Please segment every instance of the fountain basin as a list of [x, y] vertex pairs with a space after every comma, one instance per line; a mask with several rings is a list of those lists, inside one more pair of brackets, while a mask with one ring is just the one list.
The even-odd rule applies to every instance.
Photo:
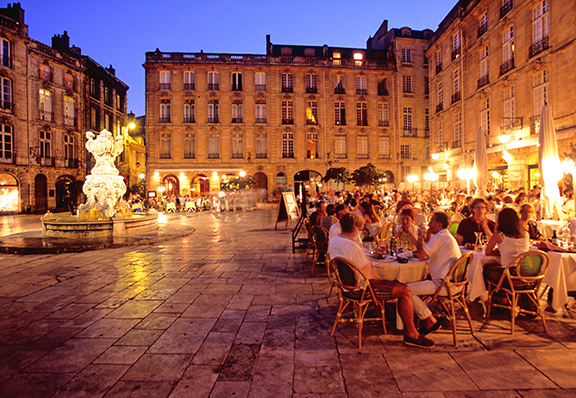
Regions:
[[56, 217], [48, 213], [42, 219], [42, 237], [77, 239], [88, 238], [115, 237], [138, 234], [153, 231], [158, 229], [158, 214], [153, 214], [148, 215], [134, 214], [129, 218], [118, 214], [110, 218], [98, 220], [80, 220], [75, 216]]

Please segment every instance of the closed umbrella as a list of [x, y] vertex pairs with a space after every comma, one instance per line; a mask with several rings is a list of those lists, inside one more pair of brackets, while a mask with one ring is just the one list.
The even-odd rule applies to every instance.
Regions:
[[487, 181], [487, 162], [486, 145], [484, 133], [481, 128], [478, 131], [477, 135], [475, 151], [475, 184], [477, 188], [476, 197], [487, 197], [486, 185]]
[[558, 182], [563, 176], [561, 164], [558, 155], [556, 133], [552, 116], [551, 108], [546, 104], [542, 109], [539, 137], [539, 156], [540, 180], [542, 186], [541, 197], [541, 215], [542, 219], [553, 219], [558, 220], [564, 216], [562, 209], [562, 201], [558, 187]]

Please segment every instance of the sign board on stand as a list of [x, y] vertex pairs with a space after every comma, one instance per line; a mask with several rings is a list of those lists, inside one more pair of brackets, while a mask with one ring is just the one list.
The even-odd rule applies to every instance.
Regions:
[[299, 208], [296, 199], [294, 192], [283, 192], [282, 195], [279, 206], [277, 219], [275, 229], [277, 229], [277, 224], [282, 221], [286, 221], [286, 225], [287, 227], [289, 222], [291, 226], [293, 221], [297, 222], [300, 216]]

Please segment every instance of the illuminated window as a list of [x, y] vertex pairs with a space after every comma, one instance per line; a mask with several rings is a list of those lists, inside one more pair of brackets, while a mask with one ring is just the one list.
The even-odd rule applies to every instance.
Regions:
[[362, 59], [363, 61], [363, 54], [361, 53], [354, 53], [353, 58], [354, 58], [355, 66], [362, 66], [363, 64]]
[[306, 149], [307, 153], [306, 156], [309, 160], [310, 159], [318, 158], [318, 134], [314, 132], [309, 132], [306, 136]]
[[75, 122], [75, 105], [74, 98], [68, 96], [64, 96], [64, 124], [70, 126], [74, 126]]
[[318, 114], [317, 101], [306, 101], [306, 124], [309, 125], [317, 125], [318, 123]]
[[337, 52], [334, 52], [333, 55], [333, 65], [335, 65], [337, 66], [341, 65], [341, 53]]
[[39, 120], [49, 121], [53, 121], [52, 105], [52, 101], [51, 92], [45, 89], [39, 89]]

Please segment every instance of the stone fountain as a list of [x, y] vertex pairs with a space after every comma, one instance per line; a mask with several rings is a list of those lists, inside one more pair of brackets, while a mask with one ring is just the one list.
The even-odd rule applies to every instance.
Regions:
[[87, 150], [96, 158], [96, 164], [86, 178], [83, 191], [86, 196], [86, 203], [79, 206], [76, 216], [57, 217], [49, 212], [42, 218], [43, 229], [41, 234], [45, 237], [72, 238], [115, 237], [151, 231], [158, 229], [157, 214], [133, 214], [130, 207], [123, 198], [127, 188], [114, 163], [115, 158], [123, 151], [123, 138], [119, 134], [115, 139], [108, 130], [102, 130], [97, 137], [93, 132], [86, 132], [87, 141], [86, 146]]

